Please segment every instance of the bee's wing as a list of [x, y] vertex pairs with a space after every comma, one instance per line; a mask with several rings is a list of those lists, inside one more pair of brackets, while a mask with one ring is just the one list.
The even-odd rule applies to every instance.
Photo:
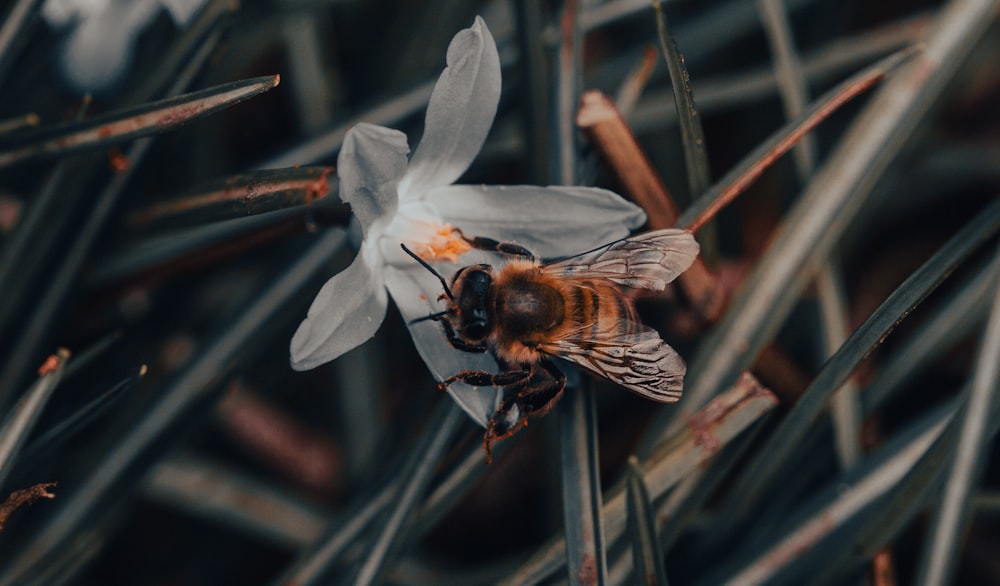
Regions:
[[664, 290], [667, 284], [690, 267], [699, 251], [700, 246], [689, 231], [680, 229], [663, 229], [649, 232], [615, 242], [592, 251], [544, 264], [541, 270], [563, 278], [580, 279], [604, 279], [621, 286], [659, 291]]
[[539, 350], [583, 367], [620, 385], [630, 391], [652, 400], [665, 403], [674, 402], [681, 398], [686, 367], [682, 358], [667, 344], [662, 340], [657, 332], [643, 325], [623, 319], [618, 328], [584, 336], [570, 335], [539, 345]]

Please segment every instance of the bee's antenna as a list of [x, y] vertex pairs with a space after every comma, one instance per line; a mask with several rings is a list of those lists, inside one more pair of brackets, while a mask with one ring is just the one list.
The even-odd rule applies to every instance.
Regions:
[[433, 313], [419, 318], [415, 318], [408, 323], [411, 324], [430, 320], [437, 321], [439, 320], [448, 314], [447, 310], [439, 312]]
[[401, 248], [410, 256], [435, 276], [437, 277], [443, 287], [445, 293], [450, 300], [454, 300], [452, 293], [444, 277], [425, 261], [409, 249], [404, 243], [400, 243]]

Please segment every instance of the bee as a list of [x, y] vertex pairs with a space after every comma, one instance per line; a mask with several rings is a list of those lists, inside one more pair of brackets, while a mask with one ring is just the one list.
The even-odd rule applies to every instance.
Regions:
[[403, 249], [440, 280], [448, 308], [424, 318], [439, 322], [450, 345], [460, 351], [492, 354], [500, 367], [500, 373], [466, 369], [440, 382], [442, 390], [459, 381], [475, 386], [504, 387], [505, 397], [488, 422], [483, 444], [489, 462], [493, 442], [509, 437], [526, 425], [529, 416], [542, 416], [553, 408], [566, 387], [566, 376], [553, 364], [552, 357], [568, 361], [647, 399], [663, 403], [676, 402], [681, 396], [686, 368], [684, 361], [656, 332], [638, 321], [629, 290], [660, 291], [693, 263], [700, 247], [689, 230], [664, 229], [626, 238], [577, 255], [543, 263], [522, 246], [481, 237], [469, 238], [456, 229], [457, 234], [475, 248], [499, 252], [506, 258], [503, 265], [474, 264], [458, 269], [448, 282], [428, 264], [403, 245]]

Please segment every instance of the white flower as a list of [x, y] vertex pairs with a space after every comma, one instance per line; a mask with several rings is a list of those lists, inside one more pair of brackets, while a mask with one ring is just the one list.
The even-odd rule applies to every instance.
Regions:
[[[422, 140], [409, 162], [406, 136], [398, 131], [362, 122], [347, 132], [338, 160], [340, 198], [350, 205], [363, 230], [363, 241], [354, 263], [324, 284], [291, 342], [291, 365], [297, 370], [312, 369], [347, 352], [373, 336], [385, 317], [388, 289], [407, 323], [418, 350], [435, 377], [440, 381], [464, 369], [498, 370], [489, 354], [472, 354], [450, 347], [439, 323], [431, 321], [410, 322], [443, 309], [438, 297], [442, 292], [440, 282], [399, 248], [402, 242], [448, 277], [460, 266], [497, 260], [497, 255], [474, 250], [451, 229], [460, 228], [465, 234], [518, 243], [542, 258], [576, 253], [626, 236], [646, 220], [643, 211], [608, 190], [580, 187], [496, 186], [453, 185], [480, 151], [494, 119], [501, 91], [501, 70], [495, 43], [482, 19], [477, 17], [472, 27], [456, 34], [447, 51], [447, 64], [430, 97]], [[497, 407], [499, 390], [456, 383], [448, 391], [474, 419], [484, 426]]]

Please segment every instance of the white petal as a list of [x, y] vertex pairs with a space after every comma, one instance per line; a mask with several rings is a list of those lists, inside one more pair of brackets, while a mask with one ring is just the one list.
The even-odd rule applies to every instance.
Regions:
[[488, 186], [452, 185], [431, 190], [424, 197], [427, 203], [439, 210], [444, 220], [469, 236], [480, 236], [519, 243], [540, 257], [549, 258], [581, 252], [625, 237], [645, 222], [645, 214], [641, 209], [613, 192], [598, 188], [571, 186]]
[[[476, 354], [457, 350], [448, 343], [440, 324], [429, 320], [411, 323], [415, 319], [443, 310], [444, 304], [435, 301], [442, 291], [439, 281], [420, 266], [413, 269], [386, 268], [386, 284], [408, 326], [417, 349], [435, 378], [440, 381], [453, 375], [462, 370], [484, 370], [498, 373], [499, 367], [489, 354]], [[484, 427], [499, 405], [500, 390], [492, 387], [473, 387], [464, 383], [456, 383], [449, 386], [448, 391], [457, 403], [476, 421]]]
[[409, 150], [405, 134], [399, 131], [367, 123], [358, 123], [347, 132], [338, 159], [337, 169], [341, 200], [350, 204], [353, 212], [360, 222], [366, 236], [377, 219], [389, 220], [395, 213], [398, 206], [398, 185], [406, 170]]
[[292, 368], [299, 371], [311, 369], [334, 359], [372, 338], [384, 319], [387, 306], [387, 295], [379, 264], [375, 262], [379, 257], [368, 250], [369, 245], [364, 244], [353, 262], [348, 268], [334, 276], [325, 283], [308, 310], [307, 318], [302, 322], [292, 338], [290, 349]]
[[411, 160], [410, 168], [401, 190], [405, 194], [419, 195], [428, 189], [453, 183], [468, 167], [479, 152], [493, 123], [501, 91], [501, 68], [494, 39], [481, 18], [477, 17], [472, 27], [459, 32], [450, 43], [447, 54], [447, 68], [442, 72], [432, 93], [426, 114], [424, 134]]
[[79, 3], [79, 14], [82, 18], [64, 46], [62, 66], [63, 72], [70, 84], [80, 91], [98, 92], [106, 90], [119, 79], [131, 63], [135, 40], [142, 31], [157, 15], [160, 9], [159, 3], [151, 0], [129, 2]]
[[183, 27], [188, 24], [205, 4], [207, 0], [162, 0], [162, 4], [169, 12], [175, 23], [179, 26]]

